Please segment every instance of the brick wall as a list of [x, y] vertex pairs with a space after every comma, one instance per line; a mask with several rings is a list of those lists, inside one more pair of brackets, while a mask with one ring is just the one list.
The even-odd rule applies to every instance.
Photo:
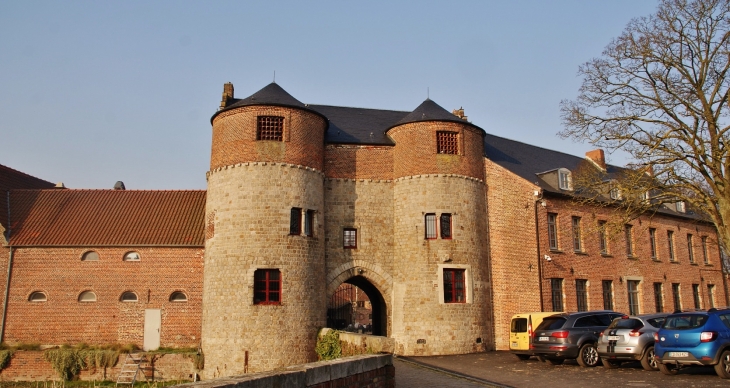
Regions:
[[382, 180], [393, 180], [393, 146], [387, 146], [337, 145], [327, 145], [325, 151], [325, 175], [329, 178], [361, 179]]
[[539, 292], [539, 263], [537, 259], [537, 245], [535, 233], [535, 202], [534, 191], [537, 187], [486, 159], [485, 164], [487, 183], [487, 194], [489, 227], [488, 234], [489, 242], [494, 314], [494, 335], [496, 349], [508, 349], [509, 343], [510, 322], [512, 315], [520, 312], [541, 311]]
[[[174, 347], [197, 347], [200, 342], [200, 327], [202, 294], [203, 248], [167, 248], [163, 247], [113, 248], [93, 248], [99, 255], [99, 261], [82, 261], [81, 256], [91, 248], [14, 248], [13, 269], [4, 337], [6, 343], [75, 344], [83, 342], [90, 344], [135, 343], [138, 347], [143, 345], [144, 309], [160, 309], [162, 317], [161, 334], [161, 346]], [[79, 302], [78, 297], [82, 291], [93, 291], [97, 298], [96, 302]], [[34, 291], [43, 291], [47, 297], [46, 302], [31, 302], [27, 299]], [[176, 291], [183, 291], [187, 296], [187, 302], [169, 302], [170, 295]], [[138, 297], [138, 302], [120, 302], [120, 296], [127, 291], [133, 291]], [[134, 250], [140, 254], [140, 261], [122, 261], [124, 254]], [[2, 264], [7, 268], [8, 249], [2, 249]]]
[[[216, 117], [213, 123], [211, 162], [211, 170], [244, 162], [280, 162], [311, 167], [323, 171], [325, 121], [321, 116], [304, 110], [271, 106], [250, 106], [223, 112]], [[257, 115], [268, 116], [284, 116], [284, 128], [283, 141], [256, 141]]]

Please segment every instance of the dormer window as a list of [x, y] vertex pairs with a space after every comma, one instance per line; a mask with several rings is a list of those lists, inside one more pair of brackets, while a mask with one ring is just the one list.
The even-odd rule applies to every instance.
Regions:
[[457, 155], [459, 150], [458, 149], [457, 132], [443, 131], [437, 131], [437, 154], [450, 154]]
[[562, 168], [558, 170], [558, 178], [559, 188], [562, 190], [572, 190], [572, 182], [571, 173], [568, 169]]
[[685, 213], [686, 211], [686, 206], [684, 201], [679, 201], [675, 203], [677, 213], [678, 212]]
[[609, 193], [611, 199], [614, 200], [619, 200], [622, 198], [621, 191], [619, 188], [613, 187], [612, 187]]
[[262, 140], [283, 141], [283, 125], [284, 117], [276, 116], [257, 116], [257, 140]]

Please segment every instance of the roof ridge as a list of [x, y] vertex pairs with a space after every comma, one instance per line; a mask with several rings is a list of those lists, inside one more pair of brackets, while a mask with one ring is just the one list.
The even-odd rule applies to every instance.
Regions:
[[315, 104], [307, 103], [306, 105], [310, 107], [314, 106], [327, 107], [335, 108], [358, 109], [364, 109], [371, 110], [384, 111], [398, 113], [402, 113], [407, 114], [411, 111], [403, 110], [386, 109], [374, 108], [359, 107], [351, 106], [334, 105], [320, 104]]

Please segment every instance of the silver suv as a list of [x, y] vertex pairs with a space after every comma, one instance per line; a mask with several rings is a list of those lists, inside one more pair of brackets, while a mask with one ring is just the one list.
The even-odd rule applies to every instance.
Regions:
[[599, 356], [605, 368], [615, 368], [623, 361], [639, 360], [644, 370], [658, 370], [658, 363], [654, 356], [654, 333], [658, 331], [669, 313], [658, 313], [635, 316], [624, 316], [613, 320], [610, 326], [600, 334], [597, 348]]
[[562, 364], [565, 359], [575, 359], [581, 366], [588, 367], [596, 366], [599, 361], [596, 345], [600, 333], [608, 327], [614, 319], [622, 316], [625, 314], [606, 310], [572, 313], [563, 313], [550, 316], [545, 318], [535, 331], [533, 340], [534, 354], [554, 365]]

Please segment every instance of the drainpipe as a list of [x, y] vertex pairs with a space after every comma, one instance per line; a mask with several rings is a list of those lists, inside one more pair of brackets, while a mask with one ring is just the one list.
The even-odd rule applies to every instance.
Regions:
[[537, 197], [534, 203], [535, 219], [536, 241], [537, 258], [538, 270], [538, 278], [540, 306], [540, 311], [544, 311], [543, 283], [542, 266], [542, 260], [540, 252], [540, 239], [539, 216], [538, 210], [540, 204], [542, 200], [542, 191], [536, 189]]
[[4, 342], [4, 334], [6, 323], [6, 319], [8, 303], [10, 283], [14, 248], [11, 246], [9, 246], [9, 259], [7, 271], [6, 284], [4, 301], [3, 306], [2, 315], [0, 323], [0, 343]]

